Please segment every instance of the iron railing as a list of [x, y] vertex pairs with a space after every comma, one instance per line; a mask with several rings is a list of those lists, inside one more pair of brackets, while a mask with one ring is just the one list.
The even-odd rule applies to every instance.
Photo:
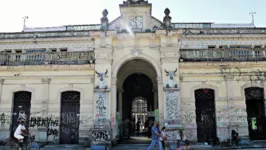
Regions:
[[0, 65], [3, 66], [10, 66], [29, 65], [43, 65], [52, 64], [65, 65], [69, 65], [74, 64], [72, 65], [79, 64], [91, 64], [95, 61], [94, 52], [90, 51], [86, 51], [88, 52], [53, 52], [33, 53], [12, 53], [0, 52]]
[[189, 62], [208, 61], [221, 61], [219, 62], [228, 61], [238, 61], [242, 62], [247, 61], [266, 61], [266, 48], [234, 48], [218, 49], [213, 48], [215, 49], [181, 49], [180, 52], [180, 61], [183, 62]]
[[0, 33], [0, 40], [9, 39], [28, 39], [45, 38], [56, 38], [73, 37], [90, 37], [90, 32], [86, 31], [58, 31], [48, 32], [44, 32], [38, 31], [40, 32], [27, 32], [9, 33]]

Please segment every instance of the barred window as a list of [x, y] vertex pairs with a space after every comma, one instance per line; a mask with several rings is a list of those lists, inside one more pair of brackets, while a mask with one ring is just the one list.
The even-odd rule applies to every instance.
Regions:
[[140, 98], [135, 99], [132, 104], [132, 113], [147, 113], [147, 101], [143, 98], [140, 97]]

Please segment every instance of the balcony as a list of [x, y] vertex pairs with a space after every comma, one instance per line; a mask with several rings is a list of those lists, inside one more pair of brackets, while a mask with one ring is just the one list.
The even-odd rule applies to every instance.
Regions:
[[35, 32], [27, 32], [9, 33], [0, 33], [0, 40], [13, 39], [27, 39], [44, 38], [59, 38], [76, 37], [90, 37], [90, 32], [86, 31], [57, 31], [49, 32], [37, 31]]
[[71, 65], [86, 64], [90, 64], [94, 63], [95, 58], [94, 56], [94, 52], [90, 51], [86, 52], [82, 51], [83, 52], [52, 52], [32, 53], [12, 53], [0, 52], [0, 65], [3, 66], [12, 66], [31, 65], [53, 65], [51, 64], [60, 65]]
[[238, 62], [257, 61], [266, 61], [266, 48], [228, 48], [224, 49], [181, 49], [180, 51], [181, 55], [180, 58], [180, 62], [227, 62], [225, 61]]

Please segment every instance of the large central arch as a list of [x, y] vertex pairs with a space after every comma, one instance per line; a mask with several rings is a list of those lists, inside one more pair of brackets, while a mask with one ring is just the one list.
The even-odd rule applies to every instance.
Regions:
[[156, 71], [157, 77], [160, 81], [161, 80], [162, 74], [161, 70], [162, 70], [160, 66], [153, 58], [149, 56], [144, 54], [139, 54], [138, 56], [132, 55], [134, 54], [130, 54], [126, 56], [121, 59], [113, 66], [112, 71], [112, 78], [117, 78], [117, 73], [118, 75], [119, 70], [122, 66], [124, 64], [129, 61], [136, 59], [140, 59], [145, 61], [149, 63], [153, 66]]
[[[159, 99], [162, 101], [158, 101], [157, 105], [160, 106], [159, 111], [159, 112], [163, 113], [164, 107], [162, 99], [162, 93], [159, 91], [162, 91], [162, 75], [161, 68], [158, 62], [156, 62], [153, 58], [149, 56], [144, 54], [139, 54], [138, 56], [132, 55], [134, 54], [129, 54], [120, 59], [112, 68], [112, 117], [116, 117], [116, 112], [120, 110], [116, 109], [119, 108], [118, 101], [122, 97], [121, 90], [123, 90], [123, 84], [128, 77], [132, 75], [137, 73], [142, 74], [148, 77], [152, 81], [153, 87], [154, 96], [157, 100]], [[133, 66], [130, 67], [130, 63], [131, 64], [135, 64], [131, 62], [137, 62], [139, 61], [148, 66], [146, 69], [137, 68]], [[124, 67], [128, 69], [125, 71]], [[152, 71], [146, 71], [148, 70], [154, 70]], [[129, 67], [125, 67], [125, 66], [129, 66]]]

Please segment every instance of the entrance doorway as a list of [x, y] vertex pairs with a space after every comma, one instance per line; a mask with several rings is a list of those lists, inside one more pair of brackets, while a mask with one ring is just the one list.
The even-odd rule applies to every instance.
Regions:
[[74, 91], [67, 91], [61, 93], [61, 107], [60, 126], [60, 144], [78, 144], [79, 138], [79, 124], [80, 104], [80, 92]]
[[141, 97], [138, 97], [134, 99], [132, 103], [132, 119], [135, 120], [137, 132], [138, 136], [140, 133], [140, 131], [145, 132], [145, 123], [147, 119], [148, 121], [148, 109], [147, 100], [145, 98]]
[[245, 88], [246, 107], [247, 113], [247, 117], [249, 128], [249, 135], [251, 140], [266, 140], [266, 125], [264, 99], [264, 90], [263, 88], [255, 87]]
[[[145, 121], [143, 117], [147, 116], [148, 111], [149, 112], [154, 111], [154, 101], [153, 86], [151, 80], [146, 75], [139, 73], [135, 73], [131, 75], [125, 80], [123, 87], [124, 91], [123, 104], [123, 113], [122, 115], [124, 119], [129, 118], [129, 119], [132, 123], [128, 134], [132, 136], [137, 135], [137, 136], [145, 134], [145, 129], [144, 131], [146, 119]], [[135, 104], [139, 105], [135, 108], [139, 108], [139, 110], [137, 110], [136, 115], [140, 115], [136, 119], [135, 116], [133, 117], [134, 112], [131, 110], [134, 110], [134, 104]], [[142, 97], [142, 100], [137, 98]]]
[[214, 90], [210, 89], [197, 89], [199, 90], [195, 90], [196, 111], [196, 115], [197, 131], [198, 142], [207, 142], [209, 143], [214, 141], [217, 136], [216, 129], [216, 124], [215, 105], [215, 97]]
[[10, 130], [11, 128], [11, 136], [13, 136], [16, 129], [19, 124], [19, 121], [24, 120], [26, 124], [25, 125], [25, 126], [28, 130], [29, 126], [30, 111], [31, 107], [31, 99], [32, 95], [31, 92], [25, 91], [14, 92], [13, 105], [14, 103], [13, 107], [12, 124]]
[[157, 75], [155, 70], [152, 65], [145, 61], [140, 59], [136, 59], [127, 62], [122, 66], [118, 72], [117, 76], [118, 80], [117, 85], [119, 86], [116, 88], [123, 90], [118, 90], [117, 97], [117, 107], [118, 107], [117, 111], [120, 112], [122, 121], [122, 127], [123, 133], [122, 137], [130, 140], [125, 140], [131, 142], [122, 142], [124, 143], [137, 144], [144, 143], [148, 143], [151, 141], [148, 137], [151, 133], [150, 131], [152, 126], [155, 119], [154, 112], [155, 109], [158, 109], [157, 92]]

